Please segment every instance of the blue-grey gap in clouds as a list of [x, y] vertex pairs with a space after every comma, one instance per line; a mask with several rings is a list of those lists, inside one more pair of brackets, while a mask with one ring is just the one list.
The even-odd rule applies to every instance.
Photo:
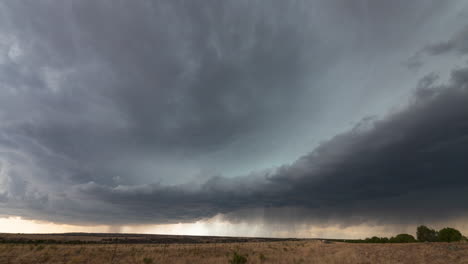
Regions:
[[[363, 113], [366, 106], [380, 114], [392, 105], [383, 104], [391, 94], [402, 92], [408, 83], [393, 79], [398, 71], [388, 66], [390, 58], [408, 56], [419, 50], [429, 59], [453, 52], [465, 55], [468, 47], [466, 34], [452, 10], [464, 10], [459, 2], [423, 1], [268, 1], [82, 1], [2, 1], [0, 8], [0, 214], [70, 223], [128, 224], [188, 222], [222, 213], [231, 218], [249, 218], [247, 211], [263, 208], [270, 221], [294, 221], [278, 211], [294, 208], [301, 220], [349, 222], [370, 219], [408, 223], [423, 219], [432, 221], [466, 212], [467, 191], [468, 113], [467, 68], [453, 69], [450, 82], [438, 84], [434, 73], [421, 80], [406, 108], [379, 118], [365, 118], [349, 131], [338, 130]], [[367, 69], [366, 60], [375, 65], [378, 78], [366, 75], [366, 80], [346, 78]], [[454, 27], [449, 36], [441, 34], [437, 18]], [[231, 176], [245, 167], [253, 171], [247, 175]], [[256, 163], [267, 164], [260, 171]], [[299, 153], [304, 156], [291, 163]], [[289, 154], [275, 156], [283, 150]], [[323, 142], [315, 148], [313, 142]]]

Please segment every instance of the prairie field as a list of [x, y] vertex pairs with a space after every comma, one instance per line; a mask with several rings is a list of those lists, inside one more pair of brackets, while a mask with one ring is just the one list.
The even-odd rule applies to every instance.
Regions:
[[[468, 243], [420, 243], [398, 244], [357, 244], [338, 242], [325, 242], [317, 240], [309, 240], [289, 241], [282, 241], [262, 242], [210, 243], [181, 244], [176, 243], [162, 244], [126, 244], [122, 243], [112, 244], [28, 244], [6, 243], [0, 244], [0, 263], [18, 264], [23, 263], [47, 263], [76, 264], [80, 263], [95, 264], [122, 264], [126, 263], [135, 264], [153, 264], [172, 263], [176, 264], [213, 263], [316, 263], [350, 264], [391, 263], [438, 263], [442, 264], [451, 263], [468, 263]], [[238, 257], [237, 262], [233, 262], [235, 253]]]

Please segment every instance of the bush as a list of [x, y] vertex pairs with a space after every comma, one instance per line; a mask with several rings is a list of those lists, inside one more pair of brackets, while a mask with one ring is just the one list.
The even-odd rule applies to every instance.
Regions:
[[423, 242], [434, 242], [438, 240], [438, 236], [437, 232], [433, 229], [428, 228], [427, 226], [422, 225], [417, 228], [417, 240]]
[[228, 262], [231, 264], [243, 264], [247, 263], [247, 259], [246, 257], [241, 255], [236, 252], [235, 251], [230, 261]]
[[365, 242], [368, 243], [380, 243], [380, 238], [379, 238], [375, 236], [374, 237], [368, 238], [365, 239]]
[[410, 243], [419, 241], [422, 242], [435, 242], [439, 241], [446, 242], [465, 241], [468, 242], [468, 238], [464, 236], [457, 230], [453, 228], [446, 228], [442, 229], [438, 232], [433, 229], [428, 228], [427, 226], [422, 225], [418, 226], [416, 234], [417, 234], [417, 241], [412, 235], [406, 234], [400, 234], [394, 237], [390, 238], [373, 236], [374, 237], [364, 239], [348, 240], [338, 240], [341, 241], [351, 243]]
[[145, 264], [152, 264], [153, 263], [153, 259], [151, 258], [144, 258], [143, 261]]
[[412, 235], [406, 234], [398, 234], [397, 236], [390, 238], [389, 242], [392, 243], [409, 243], [416, 242], [416, 240]]
[[373, 236], [375, 237], [367, 238], [363, 241], [366, 243], [388, 243], [389, 241], [390, 240], [386, 237], [379, 237]]
[[36, 251], [39, 251], [44, 249], [45, 248], [44, 245], [39, 245], [36, 247]]
[[262, 252], [259, 256], [259, 258], [262, 263], [266, 261], [266, 258]]
[[450, 242], [461, 241], [462, 239], [462, 234], [457, 230], [453, 228], [448, 228], [448, 227], [440, 230], [439, 233], [438, 238], [439, 236], [439, 241], [446, 242]]

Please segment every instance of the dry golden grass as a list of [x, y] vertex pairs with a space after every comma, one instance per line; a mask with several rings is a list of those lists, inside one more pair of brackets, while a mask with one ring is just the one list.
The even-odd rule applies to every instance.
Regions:
[[286, 242], [259, 242], [212, 244], [112, 244], [78, 245], [50, 244], [46, 245], [12, 244], [0, 244], [0, 263], [8, 263], [12, 264], [21, 263], [77, 263], [100, 264], [108, 263], [115, 264], [131, 263], [153, 264], [172, 263], [176, 264], [211, 263], [228, 263], [234, 251], [247, 257], [249, 263], [332, 263], [337, 264], [358, 263], [362, 264], [367, 263], [439, 263], [443, 264], [452, 263], [468, 263], [468, 243], [425, 243], [403, 244], [370, 244], [324, 243], [317, 241], [288, 241]]

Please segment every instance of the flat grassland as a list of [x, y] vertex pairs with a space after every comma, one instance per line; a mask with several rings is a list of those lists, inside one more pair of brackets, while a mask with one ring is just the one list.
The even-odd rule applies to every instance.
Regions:
[[233, 258], [234, 252], [247, 258], [247, 263], [328, 263], [338, 264], [357, 263], [361, 264], [368, 263], [412, 263], [464, 263], [468, 263], [468, 243], [421, 243], [399, 244], [357, 244], [338, 242], [324, 242], [316, 240], [281, 240], [283, 241], [255, 239], [245, 242], [220, 242], [216, 239], [213, 241], [199, 236], [204, 242], [186, 243], [114, 243], [77, 244], [43, 243], [0, 243], [0, 263], [60, 263], [115, 264], [132, 263], [152, 264], [169, 263], [180, 264], [205, 263], [229, 263]]

